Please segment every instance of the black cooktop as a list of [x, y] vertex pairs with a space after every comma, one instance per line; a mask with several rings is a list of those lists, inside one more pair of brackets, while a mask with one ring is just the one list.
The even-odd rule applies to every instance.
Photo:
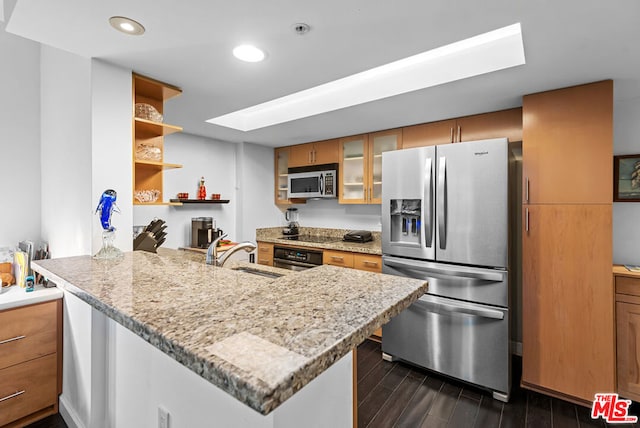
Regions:
[[294, 241], [313, 243], [323, 243], [338, 242], [343, 240], [337, 237], [316, 236], [310, 235], [295, 235], [291, 236], [283, 236], [282, 239]]

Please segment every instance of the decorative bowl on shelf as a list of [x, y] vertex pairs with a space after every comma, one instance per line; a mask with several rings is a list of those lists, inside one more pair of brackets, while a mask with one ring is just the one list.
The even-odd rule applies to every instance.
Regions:
[[135, 156], [136, 160], [158, 161], [158, 162], [162, 160], [162, 150], [158, 147], [153, 145], [142, 143], [136, 143], [136, 149]]
[[160, 191], [156, 189], [151, 189], [147, 190], [138, 190], [134, 191], [134, 196], [136, 200], [142, 203], [155, 203], [160, 195]]
[[156, 122], [163, 122], [163, 116], [158, 112], [156, 108], [149, 104], [145, 103], [135, 103], [135, 117]]

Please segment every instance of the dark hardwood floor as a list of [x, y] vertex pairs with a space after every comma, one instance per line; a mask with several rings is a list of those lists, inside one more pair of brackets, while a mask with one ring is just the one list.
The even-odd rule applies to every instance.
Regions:
[[[381, 360], [381, 348], [379, 343], [368, 340], [358, 347], [357, 359], [358, 367], [358, 428], [417, 428], [421, 427], [480, 428], [577, 428], [614, 426], [604, 423], [601, 419], [592, 421], [589, 409], [520, 388], [521, 361], [516, 357], [513, 366], [513, 387], [510, 402], [505, 404], [495, 400], [487, 392], [403, 363], [392, 363]], [[68, 428], [59, 415], [54, 415], [31, 425], [27, 428]], [[633, 403], [630, 414], [640, 415], [640, 404]], [[640, 427], [640, 424], [616, 424], [615, 426]]]
[[[513, 385], [511, 399], [506, 404], [493, 399], [487, 392], [403, 363], [392, 363], [381, 360], [381, 348], [379, 343], [368, 340], [358, 347], [358, 428], [415, 428], [421, 427], [482, 428], [568, 428], [612, 426], [601, 420], [591, 420], [590, 409], [520, 388], [521, 359], [514, 357], [513, 370]], [[630, 414], [640, 416], [640, 404], [632, 403]], [[626, 427], [640, 427], [640, 424], [615, 424]]]

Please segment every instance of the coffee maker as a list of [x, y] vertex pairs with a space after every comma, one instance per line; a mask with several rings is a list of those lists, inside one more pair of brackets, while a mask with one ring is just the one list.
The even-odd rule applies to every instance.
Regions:
[[192, 224], [191, 247], [198, 248], [206, 248], [218, 237], [222, 235], [222, 230], [216, 228], [215, 223], [212, 217], [196, 217], [192, 219]]
[[288, 223], [282, 230], [285, 239], [297, 239], [299, 232], [299, 225], [297, 220], [298, 218], [298, 212], [297, 208], [288, 208], [285, 212], [285, 219]]

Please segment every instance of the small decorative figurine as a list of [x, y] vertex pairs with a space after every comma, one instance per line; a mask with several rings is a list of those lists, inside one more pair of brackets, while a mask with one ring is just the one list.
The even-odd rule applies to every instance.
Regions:
[[198, 193], [198, 199], [201, 200], [205, 200], [207, 196], [207, 193], [204, 180], [204, 177], [201, 177], [200, 182]]
[[123, 255], [122, 251], [115, 247], [113, 244], [115, 237], [115, 228], [111, 224], [111, 218], [113, 211], [120, 212], [120, 211], [116, 204], [117, 192], [112, 189], [107, 189], [102, 194], [96, 210], [96, 214], [99, 213], [101, 225], [103, 229], [102, 238], [103, 245], [99, 252], [93, 257], [99, 259], [113, 259], [122, 257]]

